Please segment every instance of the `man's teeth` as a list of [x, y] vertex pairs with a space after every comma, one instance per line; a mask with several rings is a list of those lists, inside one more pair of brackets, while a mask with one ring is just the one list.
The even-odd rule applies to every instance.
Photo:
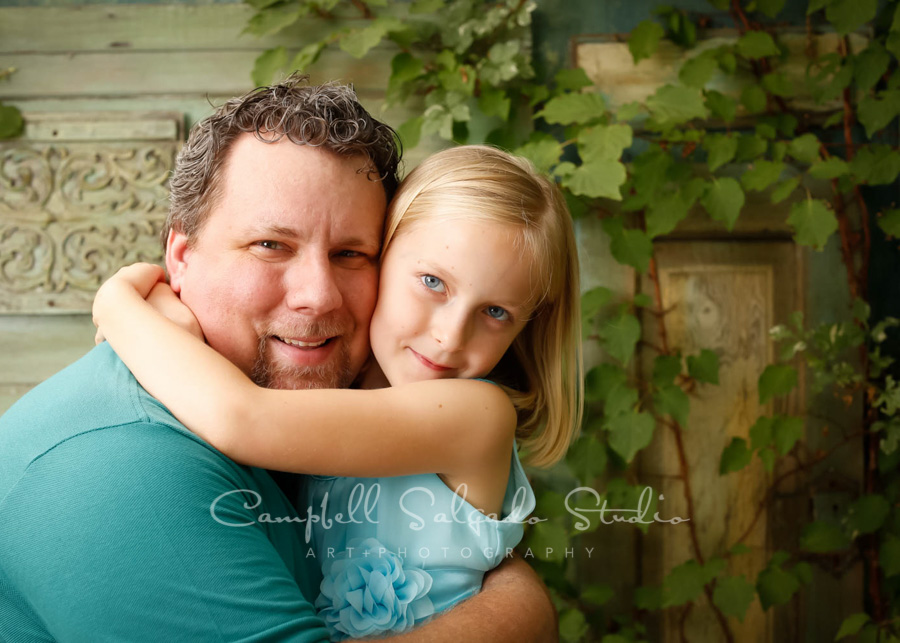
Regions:
[[321, 346], [326, 343], [327, 339], [322, 340], [318, 342], [305, 342], [303, 341], [285, 338], [279, 338], [285, 343], [298, 347], [317, 347]]

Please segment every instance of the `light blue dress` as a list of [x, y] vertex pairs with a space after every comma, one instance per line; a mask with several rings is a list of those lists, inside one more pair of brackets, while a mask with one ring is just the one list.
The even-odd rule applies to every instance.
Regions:
[[302, 507], [319, 518], [308, 521], [308, 536], [324, 576], [315, 606], [335, 640], [402, 632], [480, 591], [484, 573], [498, 565], [522, 539], [524, 523], [536, 505], [534, 495], [513, 447], [509, 479], [500, 518], [483, 515], [434, 474], [378, 478], [308, 477]]

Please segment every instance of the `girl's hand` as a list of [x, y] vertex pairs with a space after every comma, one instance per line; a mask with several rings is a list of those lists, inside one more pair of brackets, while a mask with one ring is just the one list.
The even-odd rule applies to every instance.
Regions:
[[147, 297], [147, 301], [161, 314], [201, 340], [206, 341], [198, 321], [190, 309], [184, 304], [167, 283], [163, 282], [157, 282], [152, 289]]
[[122, 304], [126, 297], [137, 295], [152, 305], [158, 312], [201, 339], [203, 335], [198, 322], [192, 313], [178, 298], [165, 281], [165, 271], [155, 264], [139, 263], [123, 268], [103, 284], [95, 297], [93, 308], [93, 321], [98, 330], [95, 336], [95, 343], [99, 344], [105, 339], [102, 331], [104, 320], [108, 320]]

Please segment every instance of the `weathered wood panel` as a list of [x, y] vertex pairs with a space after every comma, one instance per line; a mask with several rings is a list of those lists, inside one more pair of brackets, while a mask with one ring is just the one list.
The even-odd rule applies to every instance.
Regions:
[[[734, 436], [746, 438], [758, 416], [770, 410], [758, 404], [757, 378], [774, 355], [767, 329], [798, 307], [796, 282], [797, 268], [796, 250], [792, 243], [699, 243], [661, 242], [656, 249], [669, 349], [688, 355], [707, 348], [717, 353], [720, 361], [719, 386], [700, 384], [692, 397], [691, 414], [682, 435], [694, 500], [694, 522], [704, 558], [723, 557], [734, 542], [747, 532], [744, 542], [753, 551], [729, 560], [729, 574], [744, 575], [752, 582], [769, 557], [768, 511], [755, 521], [756, 509], [764, 497], [770, 479], [758, 459], [743, 471], [720, 477], [719, 464], [722, 451]], [[650, 447], [642, 453], [641, 468], [644, 479], [665, 496], [665, 515], [688, 516], [674, 431], [660, 426]], [[645, 541], [644, 578], [658, 583], [674, 567], [694, 557], [688, 525], [651, 529]], [[659, 641], [680, 641], [680, 631], [686, 631], [689, 640], [719, 640], [722, 631], [711, 609], [702, 603], [681, 624], [679, 610], [668, 610]], [[742, 624], [732, 618], [738, 641], [772, 640], [773, 618], [754, 603]], [[645, 318], [645, 336], [652, 345], [659, 345], [660, 337], [655, 319]], [[645, 351], [645, 372], [652, 372], [653, 352]], [[643, 292], [652, 292], [653, 284], [645, 279]], [[776, 275], [793, 277], [776, 279]]]

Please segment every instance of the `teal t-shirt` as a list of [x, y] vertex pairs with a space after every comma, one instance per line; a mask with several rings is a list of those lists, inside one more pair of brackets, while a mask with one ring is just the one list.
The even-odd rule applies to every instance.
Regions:
[[312, 606], [322, 576], [299, 535], [303, 530], [295, 511], [266, 471], [237, 464], [192, 434], [140, 386], [110, 348], [104, 344], [31, 391], [0, 418], [0, 639], [21, 643], [33, 641], [327, 641], [328, 634]]

